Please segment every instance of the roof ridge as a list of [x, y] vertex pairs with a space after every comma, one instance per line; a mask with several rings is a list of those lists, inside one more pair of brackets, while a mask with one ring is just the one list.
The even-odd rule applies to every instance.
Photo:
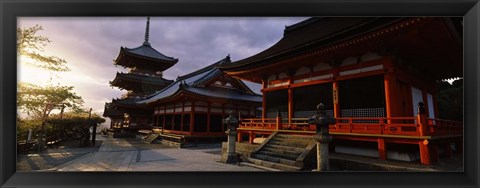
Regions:
[[325, 17], [312, 17], [303, 21], [293, 24], [289, 26], [285, 26], [284, 32], [284, 36], [289, 32], [293, 31], [308, 25], [313, 22], [315, 22], [322, 19], [325, 19]]
[[178, 62], [178, 58], [175, 58], [171, 56], [168, 56], [160, 52], [154, 48], [153, 47], [151, 44], [145, 45], [147, 44], [143, 44], [139, 46], [138, 47], [130, 48], [122, 46], [122, 48], [125, 48], [127, 50], [134, 50], [144, 47], [149, 48], [157, 53], [159, 53], [161, 55], [173, 60], [177, 60]]
[[176, 79], [184, 80], [205, 72], [213, 68], [216, 68], [216, 65], [222, 64], [222, 62], [226, 60], [229, 61], [230, 61], [230, 57], [228, 55], [227, 57], [216, 62], [205, 67], [200, 69], [200, 70], [195, 71], [182, 76], [180, 76]]
[[[229, 62], [230, 61], [230, 57], [228, 55], [227, 57], [199, 70], [193, 72], [185, 75], [184, 76], [180, 76], [170, 84], [160, 90], [149, 95], [144, 97], [142, 101], [148, 100], [165, 91], [171, 88], [180, 82], [179, 87], [182, 83], [182, 82], [189, 78], [205, 72], [213, 68], [216, 68], [216, 65], [220, 64], [225, 60]], [[195, 84], [195, 80], [193, 83]], [[201, 77], [204, 78], [205, 76]], [[211, 74], [206, 74], [209, 75]]]

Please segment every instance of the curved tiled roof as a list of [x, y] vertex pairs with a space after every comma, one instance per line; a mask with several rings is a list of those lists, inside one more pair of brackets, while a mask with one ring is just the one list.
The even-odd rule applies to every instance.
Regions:
[[288, 55], [291, 55], [297, 52], [304, 52], [305, 49], [312, 48], [347, 39], [370, 31], [390, 23], [400, 20], [402, 18], [397, 18], [389, 17], [385, 18], [371, 17], [337, 17], [333, 18], [327, 17], [314, 17], [285, 28], [283, 38], [269, 48], [257, 54], [232, 63], [232, 64], [220, 66], [221, 70], [235, 70], [236, 68], [248, 66], [257, 67], [266, 64], [271, 63], [273, 59]]
[[[144, 99], [137, 102], [139, 104], [143, 104], [155, 102], [155, 101], [174, 96], [181, 92], [187, 92], [204, 96], [229, 99], [244, 100], [255, 102], [261, 102], [262, 100], [261, 95], [254, 94], [250, 91], [247, 92], [233, 89], [229, 89], [208, 87], [208, 88], [198, 86], [204, 83], [223, 75], [223, 73], [215, 66], [231, 63], [228, 55], [227, 57], [217, 62], [199, 70], [177, 78], [174, 83], [170, 84], [160, 91], [149, 96]], [[239, 80], [239, 82], [244, 83]]]
[[112, 82], [111, 80], [111, 84], [115, 83], [115, 81], [120, 80], [124, 80], [141, 83], [145, 83], [163, 86], [169, 84], [173, 82], [173, 80], [168, 80], [160, 77], [156, 77], [152, 76], [138, 74], [132, 73], [119, 73], [118, 71], [115, 78]]
[[140, 56], [156, 59], [165, 61], [176, 62], [179, 60], [172, 57], [167, 56], [159, 52], [153, 48], [152, 48], [150, 44], [146, 43], [144, 43], [144, 44], [138, 47], [134, 48], [123, 48], [129, 53], [131, 53]]

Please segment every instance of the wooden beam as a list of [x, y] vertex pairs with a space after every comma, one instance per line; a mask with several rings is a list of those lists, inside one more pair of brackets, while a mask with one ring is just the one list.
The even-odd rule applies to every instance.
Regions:
[[387, 158], [387, 150], [385, 140], [382, 138], [378, 138], [377, 140], [378, 146], [379, 158], [382, 160], [386, 160]]
[[429, 149], [428, 140], [423, 140], [418, 142], [420, 153], [421, 164], [426, 165], [430, 165], [431, 163], [430, 153]]

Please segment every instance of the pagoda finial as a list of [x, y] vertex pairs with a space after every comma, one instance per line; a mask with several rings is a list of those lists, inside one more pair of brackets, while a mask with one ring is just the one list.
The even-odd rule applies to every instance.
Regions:
[[147, 17], [147, 20], [145, 34], [145, 40], [143, 44], [146, 45], [150, 46], [150, 43], [148, 42], [149, 40], [149, 29], [150, 21], [150, 17]]

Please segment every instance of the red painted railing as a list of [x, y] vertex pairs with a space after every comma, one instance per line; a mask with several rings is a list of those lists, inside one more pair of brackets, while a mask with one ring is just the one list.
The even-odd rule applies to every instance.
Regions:
[[443, 136], [448, 135], [463, 134], [463, 122], [460, 122], [448, 120], [430, 118], [426, 118], [427, 120], [427, 133], [431, 135]]
[[330, 126], [330, 131], [333, 132], [361, 133], [368, 134], [380, 134], [397, 135], [401, 135], [420, 136], [419, 125], [415, 123], [416, 117], [392, 117], [390, 118], [336, 118], [336, 124]]
[[[419, 117], [391, 117], [389, 118], [383, 117], [381, 118], [336, 118], [336, 123], [330, 126], [330, 132], [348, 133], [371, 134], [399, 135], [416, 136], [437, 136], [462, 134], [463, 130], [463, 123], [454, 121], [437, 119], [425, 118], [426, 126], [422, 128], [422, 121], [419, 121]], [[309, 125], [307, 122], [308, 118], [293, 118], [289, 120], [288, 119], [272, 118], [251, 118], [247, 119], [242, 119], [239, 129], [246, 128], [272, 130], [288, 130], [311, 131], [315, 131], [316, 129], [315, 125]], [[425, 128], [425, 132], [421, 129]]]

